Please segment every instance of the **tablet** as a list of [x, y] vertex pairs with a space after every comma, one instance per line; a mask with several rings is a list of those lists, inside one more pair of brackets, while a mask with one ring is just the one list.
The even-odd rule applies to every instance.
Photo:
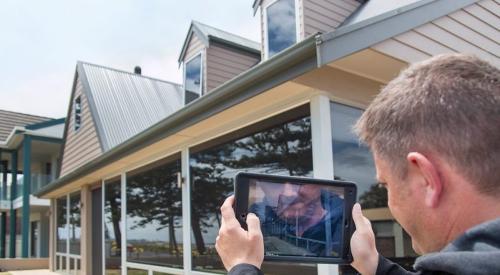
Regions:
[[351, 211], [356, 199], [356, 185], [350, 182], [331, 180], [322, 180], [309, 178], [282, 176], [248, 173], [238, 173], [235, 177], [235, 214], [243, 228], [248, 229], [245, 222], [247, 213], [253, 213], [259, 217], [264, 240], [265, 260], [276, 261], [287, 261], [317, 263], [347, 264], [352, 261], [350, 250], [350, 240], [354, 227], [351, 215]]

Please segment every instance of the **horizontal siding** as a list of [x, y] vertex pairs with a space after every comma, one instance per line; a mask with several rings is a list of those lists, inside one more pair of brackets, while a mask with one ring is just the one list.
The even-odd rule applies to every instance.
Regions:
[[102, 154], [101, 147], [98, 139], [96, 130], [90, 111], [88, 102], [83, 90], [83, 86], [79, 79], [77, 81], [74, 99], [81, 95], [82, 107], [82, 114], [81, 118], [82, 122], [81, 127], [76, 133], [74, 130], [74, 118], [73, 101], [70, 107], [71, 108], [63, 154], [61, 173], [61, 177], [94, 159]]
[[[410, 31], [387, 40], [372, 47], [373, 49], [392, 56], [407, 62], [413, 62], [422, 60], [435, 55], [444, 53], [457, 52], [473, 54], [500, 67], [500, 29], [493, 27], [500, 25], [500, 5], [494, 14], [489, 10], [484, 9], [482, 5], [498, 5], [494, 2], [490, 1], [481, 1], [429, 23], [425, 24]], [[486, 13], [489, 16], [483, 17]], [[484, 21], [488, 18], [488, 22]]]
[[206, 80], [207, 86], [207, 91], [210, 91], [243, 72], [247, 70], [259, 62], [258, 56], [253, 56], [237, 49], [232, 49], [221, 45], [217, 43], [212, 43], [206, 52], [207, 57], [206, 68], [207, 76]]
[[203, 50], [204, 46], [203, 42], [194, 34], [193, 34], [188, 44], [188, 45], [184, 59], [185, 60], [187, 60], [194, 56], [198, 54]]
[[356, 10], [359, 5], [358, 1], [350, 0], [304, 0], [304, 13], [301, 19], [304, 23], [304, 27], [305, 37], [318, 32], [326, 33], [332, 31], [342, 23], [350, 14]]
[[0, 110], [0, 141], [5, 141], [16, 125], [21, 127], [32, 124], [39, 123], [45, 121], [52, 120], [49, 118], [25, 114], [14, 112]]

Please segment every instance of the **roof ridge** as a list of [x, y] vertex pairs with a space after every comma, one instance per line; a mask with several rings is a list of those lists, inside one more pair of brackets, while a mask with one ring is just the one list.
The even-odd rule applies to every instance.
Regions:
[[223, 32], [227, 34], [241, 38], [249, 41], [260, 45], [260, 42], [253, 40], [249, 38], [247, 38], [238, 34], [233, 33], [219, 28], [194, 20], [192, 20], [192, 23], [195, 24], [199, 24], [216, 30], [219, 31]]
[[156, 81], [162, 82], [176, 86], [182, 87], [182, 84], [178, 83], [153, 77], [126, 71], [121, 69], [118, 69], [106, 66], [88, 62], [84, 61], [78, 61], [76, 62], [83, 65], [87, 65], [101, 68], [117, 72], [123, 73], [149, 79]]

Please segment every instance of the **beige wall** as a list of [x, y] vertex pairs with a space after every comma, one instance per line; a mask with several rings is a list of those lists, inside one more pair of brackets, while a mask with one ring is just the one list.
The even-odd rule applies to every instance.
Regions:
[[102, 153], [101, 147], [98, 139], [95, 125], [91, 115], [87, 98], [83, 92], [83, 87], [79, 77], [76, 81], [75, 93], [73, 100], [80, 96], [81, 96], [82, 111], [81, 122], [81, 128], [77, 131], [74, 130], [74, 118], [73, 101], [71, 104], [70, 114], [64, 147], [61, 171], [61, 177], [101, 155]]
[[375, 50], [407, 62], [414, 62], [422, 60], [438, 54], [457, 52], [473, 54], [500, 67], [500, 4], [490, 0], [482, 0], [475, 4], [469, 6], [402, 34], [387, 40], [372, 47]]
[[304, 37], [306, 37], [317, 32], [327, 33], [334, 30], [354, 11], [359, 7], [360, 3], [354, 0], [303, 0], [303, 16], [302, 20], [304, 25]]
[[230, 48], [220, 44], [212, 42], [209, 48], [207, 48], [206, 53], [206, 82], [208, 92], [253, 66], [259, 62], [259, 55], [252, 55], [240, 50]]

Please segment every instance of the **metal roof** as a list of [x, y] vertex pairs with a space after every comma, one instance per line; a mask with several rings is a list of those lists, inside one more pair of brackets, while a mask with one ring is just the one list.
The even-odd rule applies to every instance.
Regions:
[[418, 2], [422, 2], [422, 0], [400, 0], [396, 1], [378, 0], [370, 0], [362, 5], [350, 16], [338, 27], [341, 27], [347, 25], [352, 25], [370, 18], [373, 18], [379, 15], [392, 11], [397, 10], [405, 6]]
[[0, 110], [0, 142], [5, 142], [11, 133], [15, 126], [19, 126], [21, 127], [36, 123], [53, 120], [51, 118], [45, 117], [32, 115], [4, 110]]
[[165, 118], [182, 107], [182, 89], [180, 85], [132, 73], [117, 70], [97, 65], [82, 62], [78, 62], [77, 68], [78, 74], [82, 82], [97, 129], [98, 134], [102, 144], [103, 151], [107, 151]]
[[208, 25], [193, 20], [191, 24], [186, 37], [178, 59], [179, 63], [181, 63], [187, 49], [188, 44], [193, 33], [196, 33], [207, 48], [212, 40], [232, 46], [256, 54], [260, 54], [261, 45], [257, 42], [251, 40], [238, 35], [233, 34]]

